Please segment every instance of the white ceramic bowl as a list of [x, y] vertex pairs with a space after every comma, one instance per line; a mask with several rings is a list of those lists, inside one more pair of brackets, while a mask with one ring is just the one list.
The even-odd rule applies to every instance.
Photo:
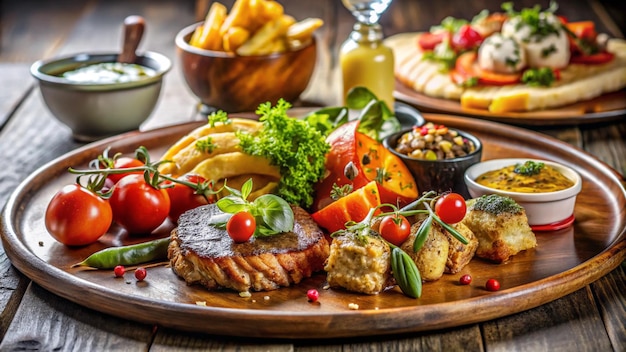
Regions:
[[[530, 225], [536, 227], [560, 223], [572, 218], [577, 194], [582, 190], [582, 180], [579, 174], [572, 169], [563, 165], [553, 162], [545, 160], [524, 158], [508, 158], [506, 159], [495, 159], [481, 162], [473, 165], [466, 170], [464, 179], [470, 195], [474, 198], [490, 194], [497, 194], [510, 197], [525, 209], [528, 219]], [[529, 160], [540, 162], [553, 167], [575, 183], [573, 186], [564, 190], [552, 192], [538, 193], [525, 193], [505, 191], [483, 186], [475, 181], [477, 177], [486, 172], [525, 162]]]
[[92, 64], [111, 62], [116, 62], [118, 53], [83, 53], [37, 61], [31, 67], [31, 74], [37, 79], [42, 97], [53, 116], [70, 128], [75, 139], [84, 142], [88, 142], [136, 129], [149, 117], [156, 105], [161, 91], [163, 76], [170, 70], [171, 62], [166, 56], [155, 52], [147, 52], [138, 56], [135, 63], [155, 70], [156, 74], [139, 80], [119, 83], [88, 83], [74, 82], [60, 76], [64, 72]]

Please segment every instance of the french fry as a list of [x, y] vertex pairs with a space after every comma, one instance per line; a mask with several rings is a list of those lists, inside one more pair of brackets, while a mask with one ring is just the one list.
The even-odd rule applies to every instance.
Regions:
[[214, 2], [211, 6], [207, 15], [200, 35], [197, 41], [197, 46], [207, 50], [222, 50], [222, 42], [220, 34], [220, 29], [226, 18], [227, 10], [225, 6], [218, 2]]
[[200, 47], [200, 37], [203, 31], [203, 25], [199, 25], [194, 31], [189, 41], [189, 43], [191, 46]]
[[297, 23], [293, 17], [285, 14], [284, 7], [279, 2], [271, 0], [235, 0], [230, 13], [220, 2], [213, 2], [206, 17], [205, 23], [196, 29], [190, 39], [190, 44], [194, 46], [209, 50], [219, 50], [235, 53], [242, 56], [263, 55], [290, 50], [296, 50], [309, 44], [312, 40], [314, 31], [323, 25], [323, 21], [318, 18], [307, 18]]
[[259, 6], [258, 13], [259, 23], [265, 23], [269, 21], [274, 20], [285, 14], [283, 6], [279, 3], [275, 1], [267, 0], [252, 0], [258, 2]]
[[249, 25], [250, 23], [250, 0], [236, 0], [232, 7], [230, 12], [222, 24], [219, 33], [223, 36], [231, 27], [241, 27], [246, 29], [250, 31]]
[[247, 41], [250, 36], [250, 32], [246, 29], [242, 27], [235, 26], [228, 29], [228, 31], [224, 34], [223, 41], [223, 47], [225, 51], [230, 52], [235, 52], [243, 43]]
[[253, 54], [256, 55], [268, 55], [274, 53], [285, 52], [287, 49], [287, 44], [284, 38], [282, 37], [278, 37], [273, 40], [265, 45]]
[[289, 27], [286, 33], [286, 37], [288, 41], [298, 41], [303, 42], [309, 40], [313, 36], [313, 32], [319, 28], [323, 25], [323, 21], [318, 18], [308, 18], [293, 24]]
[[275, 20], [268, 22], [264, 25], [241, 46], [236, 52], [239, 55], [245, 56], [256, 55], [260, 55], [259, 52], [263, 52], [267, 50], [263, 49], [276, 38], [284, 35], [289, 27], [296, 22], [294, 18], [288, 15], [283, 15]]

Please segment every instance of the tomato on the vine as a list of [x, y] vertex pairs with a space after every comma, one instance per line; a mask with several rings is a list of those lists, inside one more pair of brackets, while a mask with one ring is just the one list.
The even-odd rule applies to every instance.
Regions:
[[[205, 195], [197, 193], [195, 189], [184, 184], [169, 181], [165, 183], [172, 186], [165, 188], [170, 198], [170, 206], [169, 217], [173, 222], [177, 222], [181, 214], [188, 210], [195, 208], [199, 206], [209, 204], [211, 199], [208, 199]], [[191, 183], [200, 186], [207, 181], [202, 176], [196, 175], [191, 175], [187, 174], [179, 178], [183, 181]]]
[[396, 214], [388, 215], [383, 218], [380, 224], [379, 231], [382, 237], [387, 241], [399, 247], [409, 236], [411, 226], [407, 219], [402, 215]]
[[112, 194], [109, 200], [113, 213], [113, 219], [131, 234], [149, 234], [163, 223], [170, 211], [170, 200], [166, 189], [158, 189], [147, 183], [143, 175], [132, 174], [124, 177], [114, 186]]
[[233, 214], [227, 223], [226, 228], [227, 232], [234, 242], [238, 243], [242, 243], [248, 241], [254, 233], [256, 229], [256, 221], [253, 215], [248, 212], [244, 211], [240, 211], [240, 212]]
[[89, 244], [97, 241], [100, 237], [106, 233], [112, 222], [112, 209], [108, 202], [93, 192], [77, 184], [65, 185], [60, 191], [55, 194], [48, 205], [45, 214], [45, 226], [53, 238], [66, 245], [73, 246], [80, 246]]
[[460, 222], [465, 216], [467, 210], [466, 205], [465, 199], [460, 194], [454, 193], [447, 193], [442, 196], [436, 201], [435, 206], [435, 212], [440, 219], [446, 223], [450, 224], [454, 224]]
[[[145, 165], [143, 162], [137, 159], [129, 157], [119, 157], [114, 160], [113, 168], [120, 169], [133, 168], [137, 167], [141, 167]], [[116, 183], [124, 177], [130, 174], [142, 174], [144, 171], [131, 171], [133, 172], [124, 173], [110, 174], [106, 177], [114, 182], [112, 183]]]

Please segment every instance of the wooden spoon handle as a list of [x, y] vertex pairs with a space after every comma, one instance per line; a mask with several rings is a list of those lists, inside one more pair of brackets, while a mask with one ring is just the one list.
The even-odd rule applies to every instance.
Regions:
[[145, 20], [140, 16], [133, 15], [125, 18], [124, 23], [124, 30], [123, 47], [117, 61], [121, 63], [134, 63], [136, 59], [136, 51], [142, 38], [145, 26]]

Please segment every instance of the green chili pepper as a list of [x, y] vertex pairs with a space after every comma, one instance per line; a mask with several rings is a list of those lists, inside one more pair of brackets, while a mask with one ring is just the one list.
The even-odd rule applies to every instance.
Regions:
[[118, 265], [135, 265], [152, 261], [167, 258], [167, 251], [170, 240], [170, 237], [164, 238], [142, 243], [127, 246], [117, 247], [110, 247], [97, 252], [91, 255], [83, 261], [74, 265], [74, 267], [79, 266], [86, 266], [99, 269], [111, 269]]

